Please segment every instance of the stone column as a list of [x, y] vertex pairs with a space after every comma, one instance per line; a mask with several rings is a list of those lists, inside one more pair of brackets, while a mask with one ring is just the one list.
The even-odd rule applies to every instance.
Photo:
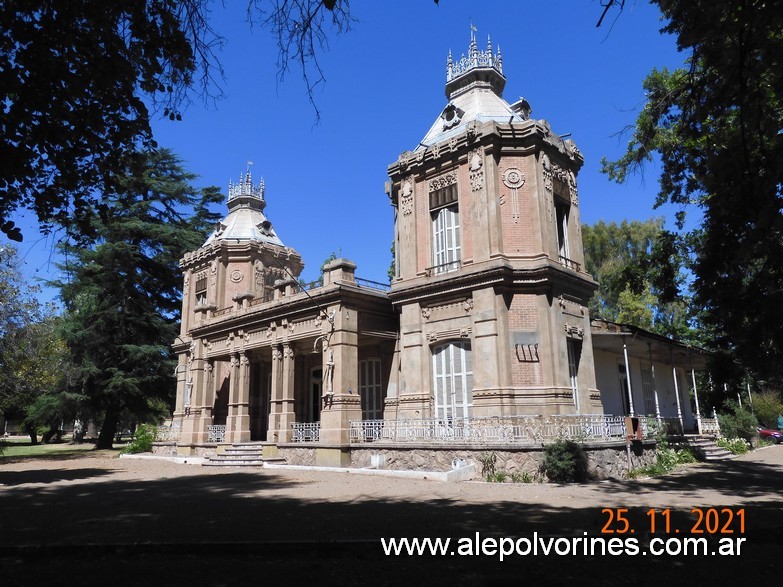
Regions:
[[279, 420], [278, 429], [278, 442], [290, 442], [292, 438], [292, 425], [296, 419], [294, 402], [295, 382], [295, 353], [293, 347], [288, 344], [284, 344], [282, 350], [282, 363], [281, 367], [282, 381], [280, 387]]
[[233, 356], [231, 360], [230, 383], [230, 391], [228, 408], [226, 441], [232, 443], [248, 442], [250, 438], [249, 397], [249, 357], [243, 352]]
[[268, 442], [281, 442], [280, 437], [280, 420], [282, 397], [282, 385], [283, 381], [282, 372], [282, 350], [276, 346], [272, 348], [271, 395], [269, 421], [267, 436]]

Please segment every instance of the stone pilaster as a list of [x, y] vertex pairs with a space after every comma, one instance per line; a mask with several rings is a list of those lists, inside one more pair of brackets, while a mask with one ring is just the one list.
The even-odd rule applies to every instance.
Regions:
[[330, 337], [328, 350], [333, 358], [334, 365], [331, 370], [331, 388], [328, 381], [323, 381], [326, 393], [330, 388], [332, 393], [324, 398], [324, 405], [321, 411], [320, 440], [324, 444], [347, 445], [350, 439], [349, 424], [351, 420], [362, 420], [361, 403], [358, 386], [358, 349], [357, 316], [356, 311], [343, 309], [337, 313], [336, 331]]
[[272, 347], [271, 395], [269, 421], [267, 436], [268, 442], [281, 442], [280, 437], [280, 417], [282, 410], [283, 360], [283, 355], [281, 347]]
[[230, 381], [230, 391], [228, 408], [226, 441], [232, 443], [246, 442], [250, 440], [249, 399], [249, 357], [243, 352], [234, 355], [231, 360]]

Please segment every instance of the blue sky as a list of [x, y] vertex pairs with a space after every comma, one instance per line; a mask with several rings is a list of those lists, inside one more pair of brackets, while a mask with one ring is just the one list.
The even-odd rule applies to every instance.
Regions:
[[[219, 56], [227, 78], [222, 82], [223, 100], [207, 105], [197, 99], [184, 111], [182, 121], [155, 120], [154, 129], [159, 144], [175, 151], [198, 177], [198, 186], [217, 185], [226, 192], [229, 179], [236, 181], [250, 159], [254, 178], [263, 177], [266, 183], [267, 214], [284, 243], [300, 252], [306, 264], [302, 278], [313, 280], [322, 261], [333, 251], [357, 263], [359, 277], [385, 282], [393, 231], [392, 210], [384, 193], [387, 166], [403, 151], [415, 148], [447, 102], [444, 94], [446, 58], [450, 49], [456, 59], [468, 49], [471, 21], [481, 48], [490, 34], [494, 47], [500, 46], [507, 83], [503, 97], [510, 103], [523, 95], [531, 105], [533, 118], [546, 118], [557, 134], [570, 133], [587, 160], [578, 177], [582, 223], [665, 216], [671, 224], [675, 211], [667, 207], [653, 211], [659, 171], [654, 165], [624, 186], [615, 185], [599, 172], [601, 157], [619, 158], [629, 138], [616, 135], [633, 122], [644, 100], [642, 81], [651, 68], [679, 67], [686, 57], [677, 52], [674, 38], [660, 34], [659, 12], [644, 1], [629, 1], [617, 19], [612, 14], [598, 30], [595, 25], [603, 9], [597, 0], [499, 1], [486, 2], [447, 0], [352, 1], [352, 15], [356, 20], [349, 32], [329, 39], [329, 51], [320, 57], [327, 81], [315, 91], [322, 122], [317, 125], [299, 73], [295, 68], [280, 82], [276, 72], [277, 51], [272, 33], [257, 26], [251, 29], [245, 21], [245, 1], [227, 0], [224, 8], [217, 2], [212, 16], [215, 29], [227, 40]], [[40, 240], [28, 229], [19, 250], [25, 259], [24, 272], [32, 278], [54, 276], [48, 248], [52, 238]]]

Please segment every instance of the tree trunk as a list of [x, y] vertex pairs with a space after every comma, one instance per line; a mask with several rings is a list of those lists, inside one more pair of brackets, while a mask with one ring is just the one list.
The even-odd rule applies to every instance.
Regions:
[[25, 428], [27, 432], [30, 437], [32, 446], [33, 445], [37, 445], [38, 443], [37, 430], [35, 426], [33, 425], [26, 425]]
[[119, 412], [113, 408], [109, 408], [106, 412], [96, 444], [95, 448], [99, 450], [104, 449], [113, 449], [113, 442], [117, 429], [119, 417]]

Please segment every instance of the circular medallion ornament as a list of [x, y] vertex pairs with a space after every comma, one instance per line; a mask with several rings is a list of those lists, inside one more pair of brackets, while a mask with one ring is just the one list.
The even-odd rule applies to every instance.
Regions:
[[235, 283], [238, 283], [242, 281], [244, 277], [244, 274], [240, 271], [239, 270], [235, 270], [231, 272], [230, 277], [231, 281]]
[[504, 171], [502, 178], [503, 182], [507, 187], [512, 189], [516, 189], [520, 187], [525, 183], [525, 179], [523, 173], [517, 168], [509, 168]]

